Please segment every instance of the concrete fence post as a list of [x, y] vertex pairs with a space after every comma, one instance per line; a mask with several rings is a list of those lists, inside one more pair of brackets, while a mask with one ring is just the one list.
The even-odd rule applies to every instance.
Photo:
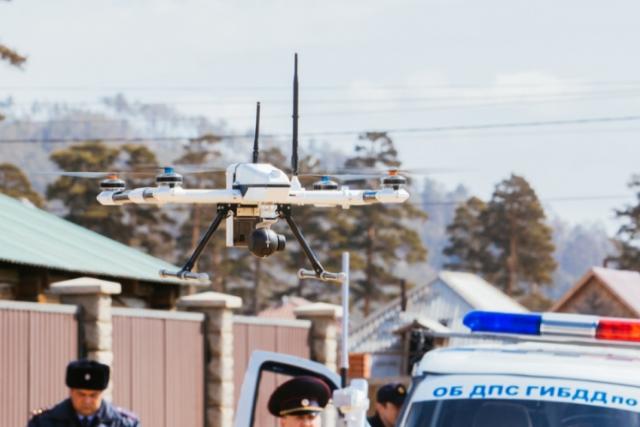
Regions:
[[205, 427], [233, 427], [234, 394], [233, 339], [233, 309], [241, 307], [242, 301], [240, 297], [214, 292], [205, 292], [182, 297], [178, 301], [178, 307], [184, 310], [205, 313], [205, 361], [206, 365], [205, 374]]
[[311, 359], [315, 361], [323, 364], [335, 372], [338, 372], [337, 367], [338, 345], [338, 320], [342, 315], [342, 309], [340, 306], [324, 303], [314, 303], [297, 307], [294, 311], [296, 318], [311, 321], [311, 327], [309, 339]]
[[[107, 281], [86, 277], [57, 282], [50, 284], [50, 292], [59, 295], [62, 303], [80, 306], [80, 344], [88, 359], [95, 360], [111, 366], [113, 361], [112, 340], [112, 295], [121, 293], [121, 285], [116, 282]], [[113, 385], [111, 381], [104, 395], [106, 399], [111, 399]]]

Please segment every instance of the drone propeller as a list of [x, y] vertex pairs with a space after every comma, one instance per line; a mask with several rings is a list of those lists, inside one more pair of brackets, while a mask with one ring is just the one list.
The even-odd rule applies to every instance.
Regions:
[[456, 172], [455, 170], [449, 169], [415, 168], [406, 169], [390, 168], [386, 170], [380, 169], [366, 169], [347, 168], [331, 173], [304, 173], [299, 175], [302, 177], [318, 177], [322, 179], [330, 178], [344, 183], [351, 182], [363, 181], [371, 179], [378, 179], [387, 177], [407, 175], [412, 176], [428, 175], [438, 173]]
[[61, 176], [82, 178], [95, 179], [105, 178], [113, 176], [153, 176], [155, 172], [129, 171], [60, 171], [58, 172], [31, 172], [35, 175]]

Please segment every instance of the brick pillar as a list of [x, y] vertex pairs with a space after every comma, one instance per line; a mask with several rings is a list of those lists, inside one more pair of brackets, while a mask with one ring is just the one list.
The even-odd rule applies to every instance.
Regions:
[[338, 372], [337, 366], [338, 346], [338, 320], [342, 314], [342, 310], [340, 306], [324, 303], [314, 303], [298, 307], [293, 311], [297, 319], [311, 320], [311, 328], [309, 336], [311, 359], [323, 364], [333, 371]]
[[241, 307], [242, 301], [240, 297], [214, 292], [205, 292], [182, 297], [178, 301], [178, 307], [190, 311], [205, 313], [205, 407], [206, 427], [233, 427], [234, 394], [233, 341], [233, 309]]
[[[111, 366], [113, 361], [112, 342], [112, 317], [111, 310], [112, 300], [111, 295], [121, 293], [121, 285], [116, 282], [107, 281], [85, 277], [70, 280], [52, 283], [49, 291], [60, 296], [61, 303], [79, 306], [80, 316], [80, 341], [81, 349], [88, 359], [95, 360]], [[112, 381], [103, 396], [110, 400], [113, 386]]]

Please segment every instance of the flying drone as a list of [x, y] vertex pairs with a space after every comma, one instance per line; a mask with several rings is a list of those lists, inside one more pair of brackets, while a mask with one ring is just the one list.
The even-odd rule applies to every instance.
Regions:
[[217, 214], [182, 268], [177, 272], [161, 270], [160, 276], [197, 281], [208, 281], [209, 275], [192, 271], [204, 248], [222, 222], [226, 220], [226, 247], [246, 247], [257, 257], [266, 257], [286, 248], [285, 236], [272, 231], [271, 226], [281, 219], [285, 220], [309, 261], [314, 270], [300, 269], [297, 274], [301, 278], [313, 278], [325, 281], [340, 281], [339, 274], [326, 271], [304, 237], [292, 216], [292, 205], [310, 205], [318, 207], [338, 207], [346, 208], [377, 203], [396, 204], [405, 202], [410, 195], [403, 187], [407, 180], [394, 170], [380, 178], [381, 186], [377, 189], [352, 189], [347, 186], [340, 186], [327, 175], [313, 184], [313, 189], [304, 189], [299, 181], [298, 164], [298, 91], [297, 53], [294, 62], [293, 103], [292, 176], [288, 177], [283, 171], [269, 164], [258, 162], [259, 154], [258, 143], [260, 104], [257, 104], [256, 127], [252, 163], [233, 163], [225, 170], [226, 184], [225, 189], [188, 189], [183, 187], [183, 177], [171, 167], [165, 168], [156, 178], [156, 187], [126, 189], [125, 182], [114, 175], [110, 175], [100, 183], [101, 192], [97, 196], [97, 201], [103, 205], [145, 204], [150, 205], [162, 205], [167, 203], [188, 204], [217, 204]]

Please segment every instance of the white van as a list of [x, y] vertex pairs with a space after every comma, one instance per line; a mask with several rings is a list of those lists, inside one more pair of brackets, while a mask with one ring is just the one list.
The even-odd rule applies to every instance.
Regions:
[[[473, 344], [439, 349], [427, 353], [415, 369], [408, 397], [398, 422], [400, 427], [640, 427], [640, 321], [565, 314], [521, 314], [474, 312], [467, 314], [464, 322], [474, 333], [473, 337], [511, 339], [512, 343], [497, 342]], [[321, 369], [306, 367], [338, 386], [336, 377]], [[236, 423], [236, 427], [248, 427], [253, 425]], [[290, 364], [298, 363], [289, 359]]]

